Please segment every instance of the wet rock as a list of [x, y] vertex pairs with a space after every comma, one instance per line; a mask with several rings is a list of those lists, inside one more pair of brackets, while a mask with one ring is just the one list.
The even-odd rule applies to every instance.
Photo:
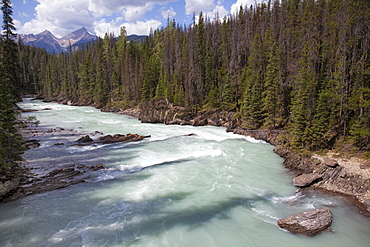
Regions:
[[40, 145], [40, 144], [38, 140], [31, 139], [33, 140], [28, 140], [23, 143], [23, 144], [27, 149], [31, 149], [39, 147]]
[[21, 109], [21, 112], [25, 113], [30, 112], [34, 112], [39, 110], [33, 109]]
[[27, 177], [19, 177], [15, 180], [9, 180], [4, 183], [0, 183], [0, 201], [9, 201], [18, 199], [28, 195], [36, 194], [54, 190], [67, 187], [76, 184], [86, 182], [86, 179], [90, 178], [91, 176], [95, 176], [94, 172], [105, 168], [101, 162], [100, 164], [90, 166], [81, 164], [59, 168], [52, 170], [45, 175], [40, 177], [38, 177], [31, 175]]
[[134, 142], [142, 140], [145, 138], [149, 137], [151, 136], [143, 136], [136, 134], [128, 134], [126, 135], [117, 134], [113, 135], [107, 135], [99, 138], [99, 140], [97, 143], [107, 144], [119, 142]]
[[104, 164], [103, 163], [99, 163], [99, 164], [88, 167], [93, 171], [97, 171], [98, 170], [104, 169]]
[[199, 116], [193, 119], [195, 120], [192, 121], [192, 125], [195, 126], [204, 126], [208, 125], [208, 119], [204, 116]]
[[293, 179], [293, 184], [298, 187], [305, 187], [309, 186], [315, 182], [321, 179], [322, 177], [322, 175], [317, 173], [309, 173], [307, 174], [303, 174], [298, 176]]
[[78, 139], [77, 142], [83, 143], [92, 142], [93, 142], [93, 138], [92, 140], [89, 135], [85, 135], [87, 136], [84, 136]]
[[197, 136], [197, 134], [193, 133], [188, 134], [182, 135], [185, 136]]
[[295, 233], [302, 234], [309, 236], [314, 236], [320, 233], [326, 229], [331, 225], [332, 221], [332, 215], [330, 209], [326, 208], [320, 208], [309, 211], [304, 212], [290, 216], [281, 219], [277, 222], [280, 227], [287, 230], [292, 233], [297, 234]]

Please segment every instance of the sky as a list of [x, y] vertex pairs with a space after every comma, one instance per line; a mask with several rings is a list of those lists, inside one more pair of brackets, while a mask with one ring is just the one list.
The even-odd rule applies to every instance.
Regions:
[[173, 20], [182, 25], [190, 25], [193, 21], [193, 15], [197, 16], [201, 11], [210, 18], [216, 18], [216, 12], [221, 19], [225, 16], [239, 10], [240, 6], [249, 6], [262, 0], [12, 0], [13, 14], [13, 19], [17, 34], [36, 34], [46, 30], [50, 31], [57, 37], [62, 37], [84, 26], [91, 33], [102, 37], [106, 33], [112, 33], [118, 36], [120, 32], [120, 27], [125, 26], [128, 35], [134, 34], [141, 35], [148, 35], [151, 29], [154, 30], [166, 25], [168, 19]]

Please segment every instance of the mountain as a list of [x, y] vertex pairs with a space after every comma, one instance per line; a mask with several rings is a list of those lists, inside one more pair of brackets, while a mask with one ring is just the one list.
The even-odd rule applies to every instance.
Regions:
[[81, 28], [81, 29], [75, 31], [59, 39], [59, 43], [61, 47], [68, 48], [69, 46], [73, 46], [75, 45], [84, 43], [96, 40], [97, 36], [93, 35], [90, 34], [85, 28]]
[[[90, 34], [85, 27], [77, 30], [61, 38], [55, 37], [51, 32], [46, 30], [38, 34], [28, 34], [24, 35], [22, 34], [18, 36], [24, 44], [36, 47], [44, 48], [49, 53], [53, 53], [68, 52], [70, 48], [73, 51], [83, 48], [91, 42], [95, 41], [97, 38], [97, 36]], [[147, 36], [141, 35], [130, 35], [126, 37], [128, 41], [132, 40], [136, 42], [140, 42], [144, 40]]]
[[61, 38], [57, 38], [50, 32], [46, 30], [38, 34], [34, 35], [35, 34], [19, 35], [21, 40], [24, 44], [42, 48], [45, 48], [48, 53], [52, 53], [67, 52], [70, 46], [74, 50], [75, 50], [74, 46], [84, 43], [93, 41], [97, 39], [97, 36], [90, 34], [84, 27], [77, 30]]

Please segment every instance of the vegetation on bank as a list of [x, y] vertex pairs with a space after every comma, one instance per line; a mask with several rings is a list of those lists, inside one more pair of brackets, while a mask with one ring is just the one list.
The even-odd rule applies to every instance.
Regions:
[[[20, 67], [18, 61], [18, 50], [17, 45], [14, 41], [15, 35], [14, 33], [15, 29], [12, 18], [12, 11], [11, 2], [8, 0], [3, 0], [1, 9], [3, 14], [3, 29], [0, 40], [0, 175], [14, 175], [14, 169], [17, 168], [16, 161], [21, 159], [21, 154], [23, 150], [21, 137], [17, 130], [16, 105], [14, 104], [20, 99], [19, 84], [19, 72]], [[0, 176], [0, 180], [2, 180], [3, 176]]]
[[149, 100], [165, 98], [179, 106], [185, 106], [194, 112], [211, 110], [234, 111], [236, 117], [243, 121], [242, 127], [249, 129], [289, 129], [289, 146], [294, 149], [314, 151], [339, 145], [344, 146], [348, 145], [369, 154], [370, 146], [370, 2], [365, 0], [277, 0], [251, 7], [241, 7], [239, 12], [220, 21], [218, 17], [200, 15], [191, 26], [183, 26], [169, 19], [167, 27], [152, 32], [146, 40], [140, 43], [128, 42], [124, 27], [117, 39], [114, 34], [107, 34], [85, 49], [74, 52], [55, 54], [47, 54], [45, 50], [19, 44], [17, 53], [20, 66], [20, 87], [23, 92], [42, 93], [47, 99], [60, 99], [76, 103], [93, 105], [97, 107], [112, 106], [125, 108], [132, 107]]

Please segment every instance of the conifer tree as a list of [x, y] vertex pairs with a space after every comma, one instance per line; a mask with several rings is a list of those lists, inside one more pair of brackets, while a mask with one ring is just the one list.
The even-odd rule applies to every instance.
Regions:
[[254, 129], [261, 127], [262, 121], [262, 106], [261, 108], [264, 74], [263, 49], [261, 35], [256, 32], [252, 45], [250, 49], [250, 55], [248, 59], [248, 65], [246, 68], [244, 102], [243, 101], [242, 111], [245, 121], [245, 127], [249, 128]]
[[13, 22], [12, 15], [13, 14], [12, 5], [10, 0], [1, 0], [2, 7], [1, 8], [3, 15], [3, 22], [2, 29], [3, 27], [2, 36], [2, 44], [1, 48], [3, 56], [3, 67], [7, 81], [8, 87], [10, 88], [14, 103], [20, 100], [19, 84], [19, 76], [20, 70], [18, 58], [18, 50], [17, 45], [14, 40], [16, 39], [16, 35], [14, 32], [16, 29]]
[[[268, 47], [268, 64], [266, 68], [266, 73], [264, 81], [264, 87], [262, 103], [262, 107], [263, 115], [265, 120], [263, 124], [265, 128], [274, 129], [278, 127], [282, 123], [283, 119], [283, 104], [281, 88], [280, 84], [282, 77], [280, 70], [280, 61], [276, 42], [272, 42]], [[268, 31], [269, 39], [272, 38], [271, 33]]]

